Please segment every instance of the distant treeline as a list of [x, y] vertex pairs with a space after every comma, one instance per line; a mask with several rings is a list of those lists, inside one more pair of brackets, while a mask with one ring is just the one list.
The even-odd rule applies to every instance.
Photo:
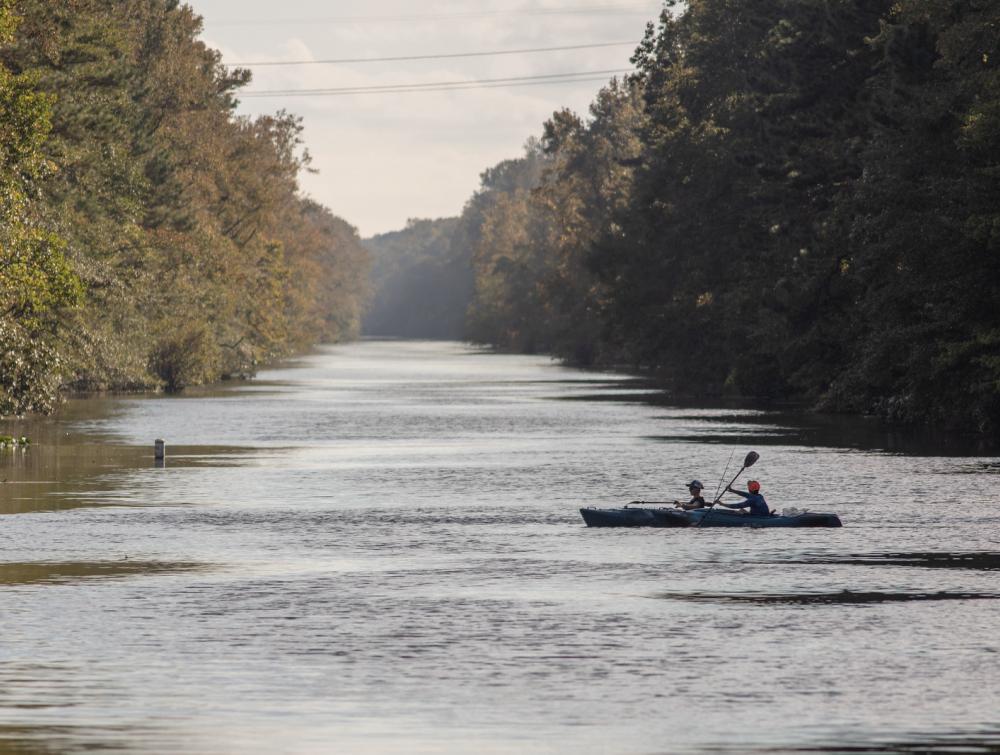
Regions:
[[587, 118], [558, 111], [523, 156], [492, 169], [463, 216], [465, 264], [474, 277], [465, 335], [503, 349], [550, 352], [580, 364], [622, 364], [655, 371], [677, 389], [688, 393], [804, 399], [821, 409], [876, 414], [896, 422], [922, 422], [1000, 433], [1000, 3], [975, 0], [692, 0], [668, 5], [635, 54], [637, 73], [600, 91]]
[[408, 338], [461, 339], [465, 333], [465, 312], [472, 292], [473, 280], [468, 262], [460, 252], [458, 240], [459, 219], [451, 218], [438, 220], [410, 220], [405, 229], [375, 236], [363, 242], [372, 255], [371, 281], [375, 295], [363, 319], [363, 333], [370, 336], [388, 336]]
[[61, 389], [179, 388], [228, 376], [252, 373], [258, 364], [319, 341], [356, 334], [366, 287], [368, 256], [352, 227], [299, 193], [296, 179], [308, 159], [300, 147], [298, 119], [285, 113], [253, 119], [235, 116], [236, 92], [250, 80], [248, 71], [223, 67], [219, 54], [198, 41], [201, 23], [188, 6], [167, 0], [0, 0], [0, 415], [48, 410]]

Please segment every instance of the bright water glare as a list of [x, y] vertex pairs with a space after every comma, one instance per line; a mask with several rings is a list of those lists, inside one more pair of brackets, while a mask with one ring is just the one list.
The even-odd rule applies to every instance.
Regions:
[[[27, 451], [0, 451], [0, 606], [0, 752], [413, 752], [642, 753], [703, 752], [995, 752], [1000, 750], [1000, 514], [996, 458], [962, 446], [929, 446], [870, 425], [747, 409], [678, 405], [651, 396], [639, 380], [562, 368], [543, 357], [493, 355], [460, 344], [372, 341], [329, 348], [250, 382], [181, 396], [74, 400], [56, 419], [4, 425], [35, 440]], [[762, 454], [753, 472], [772, 506], [838, 512], [846, 525], [840, 530], [587, 529], [578, 508], [685, 497], [685, 482], [697, 476], [713, 491], [731, 454], [730, 475], [751, 448]], [[167, 440], [167, 465], [156, 467], [151, 450], [157, 436]]]

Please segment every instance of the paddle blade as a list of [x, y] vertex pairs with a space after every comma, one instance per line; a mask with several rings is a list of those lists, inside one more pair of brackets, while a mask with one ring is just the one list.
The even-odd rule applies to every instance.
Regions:
[[757, 462], [760, 457], [757, 452], [752, 451], [745, 456], [744, 464], [744, 468], [748, 468]]

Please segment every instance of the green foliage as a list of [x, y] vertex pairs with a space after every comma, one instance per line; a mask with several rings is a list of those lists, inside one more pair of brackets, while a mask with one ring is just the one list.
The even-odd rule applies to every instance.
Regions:
[[[39, 228], [32, 212], [31, 201], [37, 184], [49, 170], [41, 149], [51, 129], [51, 98], [36, 91], [33, 76], [13, 73], [0, 59], [0, 415], [49, 410], [53, 406], [60, 379], [60, 360], [55, 346], [56, 324], [59, 316], [79, 303], [82, 293], [79, 282], [64, 256], [65, 244], [58, 236]], [[12, 43], [17, 26], [12, 3], [3, 1], [0, 5], [0, 51], [6, 51]]]
[[468, 325], [471, 337], [507, 349], [549, 351], [575, 362], [625, 365], [653, 371], [683, 392], [805, 399], [824, 409], [874, 413], [898, 422], [927, 422], [1000, 433], [1000, 11], [1000, 5], [969, 0], [693, 0], [671, 3], [634, 54], [638, 74], [601, 90], [587, 119], [563, 110], [546, 122], [538, 151], [496, 167], [463, 216], [466, 227], [452, 242], [470, 249], [476, 284]]
[[866, 85], [872, 100], [872, 123], [863, 155], [864, 175], [843, 210], [854, 215], [846, 247], [853, 261], [852, 272], [859, 280], [848, 353], [850, 364], [838, 377], [828, 398], [831, 405], [877, 411], [900, 421], [927, 421], [993, 432], [1000, 431], [1000, 377], [996, 334], [1000, 324], [1000, 264], [996, 231], [1000, 201], [1000, 121], [997, 109], [1000, 98], [1000, 9], [991, 4], [926, 1], [897, 3], [872, 42], [881, 62]]
[[58, 353], [49, 339], [38, 339], [37, 334], [8, 318], [0, 318], [0, 415], [20, 415], [30, 412], [49, 412], [55, 407], [58, 392], [61, 365]]
[[[6, 198], [0, 230], [0, 303], [10, 319], [11, 359], [31, 359], [32, 370], [9, 367], [8, 399], [0, 413], [50, 408], [52, 402], [30, 399], [24, 374], [34, 374], [50, 400], [57, 385], [81, 389], [133, 389], [163, 386], [171, 390], [236, 374], [251, 374], [260, 364], [323, 339], [340, 339], [357, 334], [368, 260], [352, 227], [300, 196], [296, 179], [309, 160], [300, 143], [300, 120], [284, 112], [255, 119], [235, 116], [236, 92], [250, 80], [248, 71], [227, 69], [199, 39], [201, 21], [188, 6], [167, 0], [17, 0], [18, 26], [13, 26], [9, 0], [0, 5], [0, 32], [7, 34], [0, 52], [0, 185]], [[25, 349], [43, 334], [39, 349]]]
[[46, 316], [61, 308], [78, 304], [83, 294], [78, 280], [71, 270], [63, 254], [65, 244], [57, 236], [34, 229], [19, 229], [15, 236], [12, 223], [0, 233], [4, 241], [0, 249], [0, 306], [6, 316], [12, 316], [25, 327], [44, 328]]

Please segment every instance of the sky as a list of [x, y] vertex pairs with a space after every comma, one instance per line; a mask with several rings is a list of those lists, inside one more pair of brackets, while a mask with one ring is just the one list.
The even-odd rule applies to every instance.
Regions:
[[[317, 173], [302, 176], [302, 190], [369, 236], [403, 227], [408, 219], [456, 216], [479, 184], [480, 172], [502, 160], [519, 155], [527, 138], [540, 135], [543, 122], [562, 106], [584, 113], [608, 73], [580, 76], [591, 80], [511, 86], [502, 83], [450, 91], [295, 95], [288, 90], [345, 88], [512, 78], [598, 71], [624, 71], [647, 22], [656, 18], [661, 2], [651, 0], [357, 0], [187, 0], [204, 19], [203, 41], [222, 52], [226, 64], [273, 63], [505, 51], [609, 43], [629, 43], [596, 48], [462, 58], [326, 64], [251, 66], [255, 78], [242, 97], [240, 113], [254, 115], [285, 109], [304, 118], [304, 139]], [[277, 91], [284, 94], [250, 97], [251, 92]]]

